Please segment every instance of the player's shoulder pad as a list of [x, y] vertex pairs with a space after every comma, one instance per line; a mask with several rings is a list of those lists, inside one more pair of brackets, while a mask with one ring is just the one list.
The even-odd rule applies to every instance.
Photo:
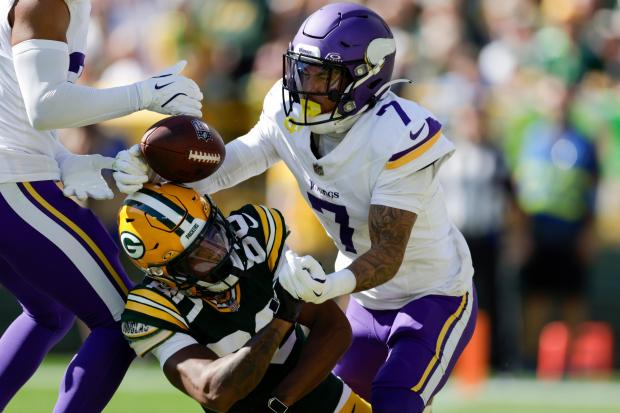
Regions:
[[414, 101], [401, 98], [390, 92], [385, 99], [381, 100], [373, 110], [374, 115], [369, 123], [369, 133], [373, 136], [384, 136], [384, 139], [374, 140], [375, 145], [379, 145], [380, 149], [386, 157], [385, 166], [387, 170], [397, 169], [405, 166], [409, 172], [419, 170], [453, 152], [455, 146], [443, 135], [443, 125], [432, 113]]
[[250, 231], [254, 230], [254, 235], [265, 250], [267, 256], [266, 261], [270, 272], [276, 269], [285, 244], [285, 240], [288, 234], [288, 230], [283, 215], [279, 210], [261, 205], [248, 204], [231, 214], [241, 215], [248, 226]]
[[[185, 318], [178, 309], [170, 294], [170, 290], [162, 288], [157, 288], [157, 282], [153, 282], [146, 284], [142, 284], [131, 290], [128, 295], [124, 311], [122, 317], [122, 322], [137, 322], [145, 325], [172, 331], [185, 332], [189, 331], [189, 324]], [[128, 331], [137, 338], [142, 334], [147, 334], [151, 331], [142, 326], [133, 326], [134, 331]], [[128, 324], [128, 328], [132, 325]]]

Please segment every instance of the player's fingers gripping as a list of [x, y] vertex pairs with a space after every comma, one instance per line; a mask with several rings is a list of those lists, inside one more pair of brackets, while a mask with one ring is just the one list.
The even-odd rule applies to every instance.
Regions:
[[325, 281], [326, 275], [320, 263], [313, 257], [309, 255], [305, 255], [307, 256], [300, 257], [300, 261], [302, 268], [306, 269], [314, 280], [319, 281]]
[[285, 279], [283, 285], [292, 295], [306, 302], [317, 302], [323, 291], [323, 285], [325, 277], [322, 269], [317, 269], [315, 265], [307, 259], [306, 262], [316, 270], [316, 281], [312, 276], [308, 268], [305, 268], [302, 262], [302, 258], [298, 256], [291, 251], [287, 251], [285, 255], [289, 269], [288, 273], [283, 278]]
[[113, 199], [114, 195], [113, 193], [109, 188], [105, 188], [101, 187], [102, 188], [96, 188], [90, 191], [87, 191], [87, 196], [94, 199], [99, 200]]
[[177, 75], [174, 80], [177, 84], [175, 85], [178, 90], [187, 95], [188, 98], [195, 100], [199, 102], [203, 99], [203, 95], [199, 87], [195, 81], [186, 77], [181, 75]]
[[180, 95], [172, 100], [167, 104], [162, 107], [166, 112], [167, 114], [174, 115], [188, 115], [198, 117], [202, 117], [201, 109], [202, 105], [198, 100], [192, 99], [186, 96]]
[[116, 184], [119, 191], [125, 194], [130, 195], [140, 190], [143, 186], [142, 184], [130, 185], [123, 184], [117, 182]]
[[94, 169], [114, 169], [113, 167], [115, 160], [115, 158], [107, 157], [102, 155], [96, 154], [92, 155], [91, 156], [91, 161]]
[[[141, 149], [139, 144], [135, 144], [126, 150], [129, 155], [140, 158], [142, 157]], [[119, 152], [120, 153], [124, 151]]]
[[299, 260], [296, 254], [292, 250], [287, 250], [285, 254], [285, 264], [283, 267], [282, 271], [279, 272], [278, 278], [280, 283], [285, 290], [295, 298], [300, 298], [298, 292], [298, 283], [297, 278], [295, 274], [300, 266]]
[[129, 149], [121, 151], [117, 154], [112, 167], [115, 171], [130, 175], [143, 176], [141, 175], [147, 176], [149, 172], [149, 167], [143, 159], [138, 144], [135, 144]]
[[76, 198], [81, 201], [85, 201], [87, 198], [87, 196], [86, 191], [79, 189], [77, 189], [73, 191], [75, 195]]

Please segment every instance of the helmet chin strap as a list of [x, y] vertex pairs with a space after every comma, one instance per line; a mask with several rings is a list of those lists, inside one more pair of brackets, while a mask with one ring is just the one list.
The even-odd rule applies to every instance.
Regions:
[[[340, 119], [308, 126], [313, 134], [339, 134], [348, 131], [359, 118], [363, 114], [370, 108], [370, 103], [367, 103], [354, 115]], [[394, 84], [401, 83], [406, 83], [413, 84], [413, 80], [401, 78], [402, 79], [395, 79], [385, 83], [382, 87], [378, 89], [372, 97], [376, 98], [369, 101], [375, 101], [388, 89]], [[308, 120], [312, 122], [318, 122], [330, 119], [331, 113], [325, 113], [313, 117], [309, 117]]]

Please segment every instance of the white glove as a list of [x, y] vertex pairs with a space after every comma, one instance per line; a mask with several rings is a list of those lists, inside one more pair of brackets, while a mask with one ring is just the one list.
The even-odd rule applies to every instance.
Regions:
[[130, 195], [142, 188], [143, 184], [147, 182], [152, 171], [142, 157], [139, 144], [136, 144], [128, 149], [121, 151], [117, 154], [112, 167], [115, 171], [113, 175], [116, 185], [121, 192]]
[[83, 202], [89, 197], [99, 200], [106, 199], [111, 199], [114, 195], [101, 174], [101, 169], [111, 169], [115, 159], [96, 154], [92, 155], [80, 155], [70, 154], [59, 162], [61, 173], [61, 180], [64, 186], [63, 194], [68, 197], [74, 196]]
[[197, 84], [192, 80], [179, 74], [187, 64], [187, 61], [182, 60], [175, 65], [161, 72], [146, 80], [136, 83], [140, 99], [139, 110], [145, 109], [168, 115], [177, 115], [184, 114], [202, 118], [201, 108], [202, 106], [201, 101], [203, 96]]
[[332, 298], [352, 292], [355, 288], [356, 282], [355, 276], [350, 270], [346, 269], [326, 275], [320, 263], [311, 256], [307, 255], [302, 257], [298, 256], [290, 250], [285, 253], [286, 265], [285, 270], [280, 272], [278, 276], [280, 283], [285, 290], [294, 297], [306, 302], [320, 304]]

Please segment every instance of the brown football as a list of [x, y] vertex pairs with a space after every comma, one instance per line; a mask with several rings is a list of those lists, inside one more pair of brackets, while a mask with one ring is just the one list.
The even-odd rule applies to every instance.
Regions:
[[178, 115], [165, 118], [151, 126], [144, 134], [141, 140], [141, 151], [148, 165], [159, 175], [169, 181], [181, 183], [193, 182], [206, 178], [217, 170], [225, 159], [225, 145], [220, 135], [216, 130], [201, 119], [184, 115]]

